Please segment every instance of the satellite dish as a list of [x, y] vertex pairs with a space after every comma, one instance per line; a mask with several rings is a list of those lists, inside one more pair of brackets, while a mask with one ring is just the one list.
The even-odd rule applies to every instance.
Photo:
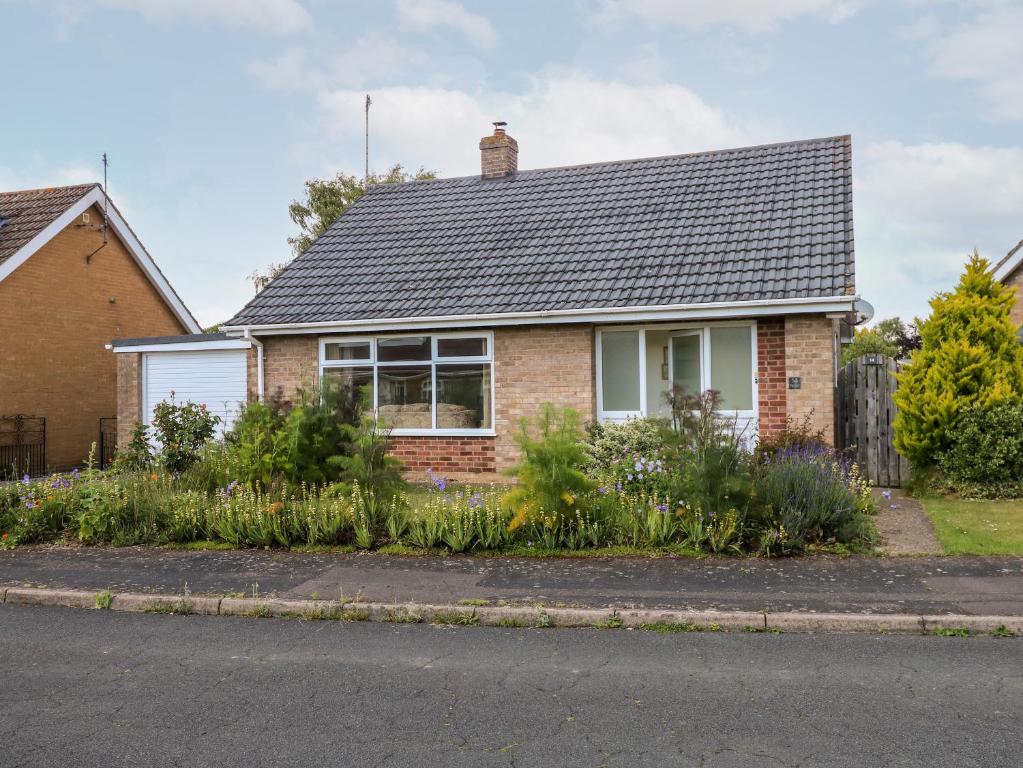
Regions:
[[860, 325], [870, 321], [875, 316], [875, 310], [872, 304], [861, 298], [855, 302], [853, 309], [853, 313], [855, 317], [854, 325]]

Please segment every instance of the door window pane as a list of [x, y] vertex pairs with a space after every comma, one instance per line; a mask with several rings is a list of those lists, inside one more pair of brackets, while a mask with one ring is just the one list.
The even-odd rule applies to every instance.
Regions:
[[443, 429], [491, 428], [490, 377], [490, 363], [485, 364], [437, 365], [437, 427]]
[[711, 387], [721, 393], [721, 403], [719, 407], [723, 410], [753, 410], [753, 381], [751, 328], [747, 326], [711, 328], [710, 332], [711, 376]]
[[602, 406], [604, 411], [640, 411], [639, 331], [616, 331], [601, 333], [601, 374], [603, 402]]
[[387, 427], [400, 428], [428, 429], [432, 428], [431, 390], [432, 386], [431, 366], [385, 366], [378, 368], [378, 415]]
[[343, 341], [339, 342], [330, 342], [325, 344], [325, 359], [329, 361], [340, 360], [370, 360], [371, 354], [371, 343], [368, 341]]
[[439, 338], [437, 342], [438, 357], [483, 357], [487, 355], [487, 337], [465, 337], [463, 338]]
[[339, 386], [351, 390], [353, 395], [367, 398], [363, 401], [368, 409], [373, 409], [373, 367], [367, 367], [359, 366], [354, 367], [324, 368], [323, 373], [325, 386]]
[[683, 395], [689, 397], [698, 397], [702, 392], [701, 337], [699, 333], [672, 337], [672, 381], [674, 388], [680, 390]]
[[428, 335], [387, 339], [378, 340], [377, 358], [379, 362], [431, 360], [431, 339]]

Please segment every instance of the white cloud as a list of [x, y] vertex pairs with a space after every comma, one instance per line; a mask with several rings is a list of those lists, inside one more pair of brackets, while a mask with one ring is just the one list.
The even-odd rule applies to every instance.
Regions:
[[1020, 32], [1023, 28], [1023, 6], [998, 8], [980, 15], [968, 22], [944, 34], [935, 34], [927, 47], [932, 69], [937, 74], [953, 79], [976, 81], [993, 117], [1008, 120], [1023, 120], [1023, 43], [1020, 38]]
[[[371, 164], [378, 169], [394, 162], [431, 167], [448, 176], [478, 173], [478, 142], [494, 120], [505, 120], [520, 145], [520, 168], [543, 167], [738, 146], [750, 140], [750, 129], [682, 86], [671, 84], [630, 84], [598, 80], [580, 73], [563, 73], [536, 78], [528, 90], [520, 94], [472, 94], [458, 90], [428, 87], [394, 87], [374, 90], [371, 117]], [[347, 160], [350, 168], [359, 156], [363, 126], [363, 92], [340, 89], [322, 93], [320, 100], [325, 128], [335, 145], [349, 147], [345, 158], [331, 157], [329, 161]]]
[[366, 35], [340, 52], [327, 54], [313, 60], [305, 48], [289, 48], [270, 60], [252, 60], [247, 69], [264, 87], [273, 90], [324, 90], [335, 87], [365, 87], [369, 84], [395, 75], [421, 63], [425, 57], [419, 50], [402, 44], [391, 38]]
[[77, 3], [59, 2], [51, 12], [57, 23], [57, 36], [62, 39], [67, 38], [74, 27], [84, 21], [88, 10], [101, 9], [134, 12], [151, 21], [195, 21], [233, 28], [250, 29], [277, 35], [287, 35], [303, 31], [311, 27], [312, 19], [299, 0], [90, 0]]
[[449, 0], [397, 0], [397, 13], [399, 21], [402, 25], [415, 29], [426, 30], [442, 27], [449, 27], [461, 32], [472, 44], [480, 48], [487, 48], [496, 44], [498, 36], [489, 20], [483, 16], [470, 12], [460, 3]]
[[925, 314], [927, 300], [934, 292], [951, 288], [966, 258], [975, 247], [994, 264], [1023, 236], [1023, 177], [1016, 169], [1023, 168], [1023, 147], [974, 147], [956, 143], [929, 143], [913, 145], [892, 141], [869, 145], [854, 155], [855, 178], [854, 191], [858, 291], [877, 306], [879, 316]]
[[779, 23], [808, 15], [824, 18], [832, 23], [841, 22], [853, 15], [864, 2], [860, 0], [689, 0], [682, 2], [675, 0], [599, 0], [594, 17], [597, 21], [612, 22], [625, 16], [635, 15], [653, 24], [675, 24], [698, 30], [715, 24], [737, 27], [752, 33], [773, 31]]

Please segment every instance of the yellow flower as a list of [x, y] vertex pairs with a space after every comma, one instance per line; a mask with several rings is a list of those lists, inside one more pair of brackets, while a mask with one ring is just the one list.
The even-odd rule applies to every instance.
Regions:
[[570, 506], [574, 504], [574, 496], [570, 492], [566, 491], [562, 493], [560, 498], [566, 502]]

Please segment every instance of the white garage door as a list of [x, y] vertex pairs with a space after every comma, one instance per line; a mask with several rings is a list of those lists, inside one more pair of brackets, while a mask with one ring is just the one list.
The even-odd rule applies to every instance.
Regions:
[[150, 424], [155, 406], [162, 401], [173, 401], [179, 405], [189, 401], [205, 404], [210, 412], [220, 417], [221, 421], [218, 425], [218, 435], [230, 429], [246, 398], [246, 351], [232, 350], [157, 352], [145, 353], [143, 357], [143, 395], [146, 423]]

